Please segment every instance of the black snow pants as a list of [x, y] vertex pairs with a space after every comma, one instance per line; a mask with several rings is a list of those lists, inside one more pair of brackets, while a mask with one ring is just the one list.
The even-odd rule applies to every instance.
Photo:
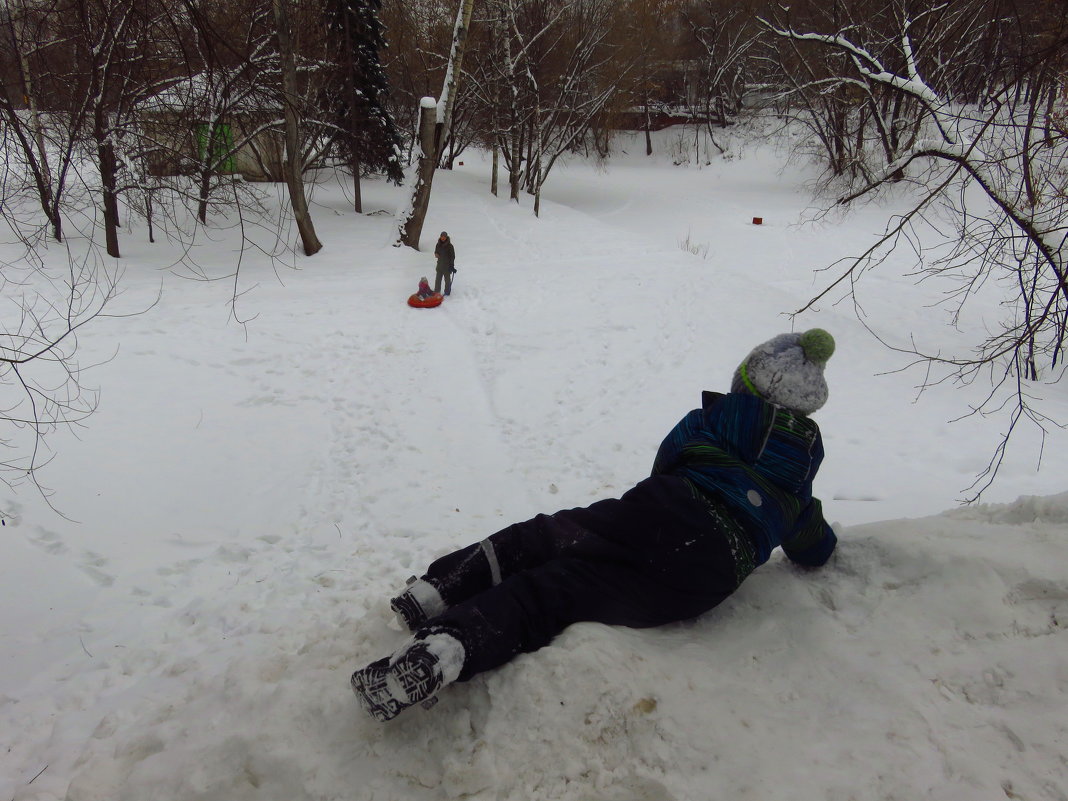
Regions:
[[733, 520], [720, 508], [697, 496], [688, 483], [674, 476], [655, 476], [642, 482], [619, 498], [599, 501], [590, 506], [543, 515], [510, 526], [479, 542], [434, 561], [423, 578], [438, 588], [448, 608], [442, 615], [428, 622], [424, 630], [449, 632], [465, 645], [465, 662], [460, 681], [505, 663], [519, 653], [538, 650], [573, 622], [588, 621], [641, 628], [692, 618], [716, 606], [737, 588], [752, 566], [753, 545]]

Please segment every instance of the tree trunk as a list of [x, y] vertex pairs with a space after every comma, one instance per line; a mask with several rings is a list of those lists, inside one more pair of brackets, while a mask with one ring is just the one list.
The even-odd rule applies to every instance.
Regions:
[[463, 0], [456, 21], [449, 63], [447, 67], [442, 96], [439, 100], [439, 115], [435, 141], [435, 157], [441, 153], [444, 136], [451, 132], [452, 120], [465, 50], [467, 37], [473, 10], [474, 0]]
[[510, 193], [509, 199], [518, 203], [519, 201], [520, 186], [522, 175], [522, 170], [517, 168], [510, 171], [509, 177]]
[[353, 176], [354, 210], [357, 213], [362, 213], [362, 197], [361, 176], [362, 164], [359, 156], [354, 149], [351, 161], [350, 167]]
[[491, 192], [494, 196], [498, 195], [499, 154], [499, 146], [495, 140], [494, 142], [492, 152], [491, 190]]
[[534, 206], [533, 210], [536, 217], [540, 215], [540, 195], [542, 180], [542, 174], [544, 139], [540, 97], [536, 102], [534, 121], [535, 119], [535, 127], [532, 138], [534, 146], [532, 156], [529, 163], [530, 179], [528, 186], [534, 197]]
[[286, 0], [274, 0], [274, 12], [280, 53], [285, 123], [285, 174], [295, 221], [301, 238], [305, 254], [311, 257], [323, 247], [317, 238], [304, 191], [302, 163], [297, 111], [298, 85], [290, 35], [288, 14], [285, 6]]
[[416, 250], [419, 250], [419, 241], [429, 204], [430, 190], [435, 170], [436, 158], [434, 151], [436, 129], [437, 107], [432, 98], [424, 98], [420, 111], [420, 121], [419, 138], [421, 150], [419, 160], [416, 185], [413, 194], [412, 206], [406, 219], [402, 225], [400, 242]]
[[[41, 176], [39, 182], [45, 212], [53, 226], [53, 236], [56, 241], [62, 241], [62, 224], [58, 209], [52, 214], [50, 209], [52, 197], [52, 177], [50, 171], [47, 148], [45, 144], [43, 127], [30, 65], [26, 50], [16, 39], [16, 46], [19, 56], [22, 79], [30, 116], [31, 125], [38, 151], [39, 168]], [[23, 35], [20, 40], [24, 42], [27, 38]], [[14, 25], [12, 21], [12, 33], [14, 37]]]
[[354, 41], [349, 7], [342, 7], [341, 13], [344, 36], [342, 47], [344, 58], [345, 88], [349, 111], [350, 169], [352, 173], [354, 198], [354, 211], [362, 214], [361, 162], [358, 147], [359, 126], [356, 116], [356, 112], [353, 53]]
[[13, 50], [18, 53], [22, 92], [29, 111], [30, 131], [26, 131], [21, 115], [17, 111], [20, 104], [9, 95], [6, 85], [0, 87], [3, 111], [9, 128], [18, 141], [34, 180], [41, 206], [52, 227], [53, 237], [58, 241], [62, 241], [62, 224], [58, 201], [52, 188], [52, 178], [36, 94], [26, 47], [22, 45], [27, 39], [24, 25], [21, 32], [17, 31], [14, 17], [8, 9], [6, 16]]
[[98, 104], [94, 114], [94, 136], [97, 146], [98, 163], [101, 181], [103, 213], [105, 230], [106, 250], [109, 256], [119, 259], [120, 253], [118, 238], [119, 216], [117, 198], [117, 159], [108, 135], [105, 113]]
[[[500, 139], [500, 120], [501, 88], [498, 80], [492, 80], [492, 95], [490, 109], [490, 125], [492, 142], [491, 194], [497, 197], [499, 189]], [[494, 61], [501, 59], [501, 50], [500, 45], [504, 34], [499, 16], [495, 16], [491, 36], [494, 43], [493, 56]]]
[[646, 147], [646, 155], [650, 157], [653, 153], [653, 150], [651, 134], [651, 115], [650, 113], [648, 97], [646, 97], [644, 103], [644, 128]]
[[148, 238], [150, 243], [155, 243], [154, 230], [154, 207], [151, 190], [146, 186], [144, 193], [145, 201], [145, 212], [148, 231]]
[[1046, 108], [1044, 122], [1044, 144], [1048, 147], [1053, 146], [1055, 130], [1054, 118], [1058, 93], [1055, 87], [1047, 87], [1047, 93]]
[[517, 79], [515, 73], [515, 62], [512, 57], [510, 37], [505, 37], [505, 52], [508, 86], [511, 97], [511, 103], [508, 111], [509, 123], [508, 138], [511, 156], [509, 163], [509, 187], [510, 195], [509, 199], [518, 203], [523, 160], [520, 122], [518, 118], [519, 98]]
[[211, 176], [210, 170], [206, 169], [201, 171], [200, 180], [200, 189], [197, 207], [197, 217], [201, 223], [206, 225], [207, 221], [207, 214], [209, 199]]

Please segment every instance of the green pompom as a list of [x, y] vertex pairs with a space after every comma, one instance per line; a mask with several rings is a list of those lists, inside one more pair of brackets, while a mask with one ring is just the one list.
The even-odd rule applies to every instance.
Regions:
[[820, 365], [825, 364], [833, 354], [835, 350], [835, 343], [832, 335], [823, 329], [813, 328], [801, 334], [800, 342], [805, 354], [806, 359]]

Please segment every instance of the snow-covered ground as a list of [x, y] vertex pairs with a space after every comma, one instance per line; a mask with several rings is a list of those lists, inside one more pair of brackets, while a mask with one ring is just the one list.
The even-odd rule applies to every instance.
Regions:
[[[1068, 434], [1051, 429], [1037, 473], [1039, 436], [1022, 428], [985, 506], [957, 508], [957, 499], [990, 458], [1005, 421], [957, 418], [985, 396], [983, 386], [917, 389], [923, 378], [863, 329], [850, 302], [823, 302], [794, 321], [782, 315], [804, 304], [830, 275], [814, 271], [869, 245], [894, 205], [889, 201], [810, 225], [809, 175], [769, 145], [735, 145], [732, 159], [675, 168], [666, 150], [681, 137], [668, 131], [649, 160], [638, 145], [603, 168], [582, 162], [555, 167], [540, 216], [488, 193], [488, 163], [475, 154], [436, 178], [423, 242], [447, 229], [456, 243], [459, 271], [453, 296], [437, 310], [412, 310], [403, 303], [422, 275], [434, 276], [432, 255], [390, 246], [403, 189], [365, 182], [365, 208], [386, 213], [354, 215], [336, 186], [318, 186], [312, 207], [324, 251], [289, 270], [247, 254], [240, 277], [242, 327], [230, 319], [231, 282], [190, 282], [167, 271], [177, 254], [137, 232], [123, 239], [126, 273], [116, 311], [152, 308], [136, 317], [98, 320], [81, 335], [81, 362], [104, 361], [84, 378], [101, 389], [100, 407], [77, 436], [55, 437], [56, 456], [40, 475], [64, 518], [30, 489], [0, 491], [0, 798], [21, 801], [237, 801], [493, 799], [586, 801], [1068, 799], [1068, 577]], [[365, 718], [348, 689], [349, 674], [404, 641], [386, 605], [394, 590], [431, 559], [520, 519], [618, 494], [647, 474], [659, 440], [707, 389], [723, 389], [746, 351], [777, 332], [815, 325], [831, 330], [839, 347], [827, 370], [832, 399], [818, 414], [828, 455], [815, 486], [842, 538], [836, 557], [822, 570], [803, 572], [776, 556], [722, 606], [697, 620], [646, 632], [578, 624], [547, 648], [443, 693], [439, 705], [383, 725]], [[867, 326], [889, 341], [958, 350], [1001, 313], [993, 293], [954, 330], [934, 302], [944, 287], [901, 279], [914, 265], [903, 252], [866, 278], [860, 289]], [[225, 274], [234, 258], [235, 228], [201, 239], [192, 254], [211, 274]], [[1062, 384], [1034, 386], [1049, 414], [1068, 421], [1068, 389]]]

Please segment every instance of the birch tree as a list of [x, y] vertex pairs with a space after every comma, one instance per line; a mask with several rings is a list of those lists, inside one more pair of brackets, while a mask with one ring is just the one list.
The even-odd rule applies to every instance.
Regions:
[[[423, 97], [433, 96], [436, 100], [441, 87], [451, 46], [456, 17], [456, 0], [383, 0], [380, 16], [388, 45], [380, 54], [382, 65], [390, 87], [389, 105], [392, 116], [401, 130], [413, 134], [418, 130], [420, 104]], [[415, 145], [414, 136], [407, 136], [406, 140], [413, 149]]]
[[[458, 83], [461, 76], [467, 38], [475, 0], [462, 0], [457, 14], [453, 32], [452, 42], [441, 93], [435, 104], [435, 135], [431, 145], [421, 133], [419, 140], [418, 166], [410, 203], [400, 222], [398, 243], [418, 250], [421, 233], [428, 207], [442, 133], [451, 124]], [[429, 107], [425, 98], [421, 106], [420, 131], [424, 131], [428, 124], [427, 117]]]
[[[537, 70], [531, 62], [540, 60], [535, 50], [542, 47], [544, 39], [553, 37], [557, 25], [567, 9], [568, 4], [559, 4], [547, 14], [547, 7], [516, 0], [495, 0], [490, 7], [490, 21], [494, 35], [494, 48], [480, 70], [480, 101], [490, 109], [489, 116], [492, 121], [490, 136], [496, 153], [502, 154], [509, 177], [509, 198], [517, 203], [528, 172], [527, 166], [534, 116], [537, 108], [535, 88], [538, 79], [530, 80]], [[543, 13], [531, 13], [532, 9]]]

